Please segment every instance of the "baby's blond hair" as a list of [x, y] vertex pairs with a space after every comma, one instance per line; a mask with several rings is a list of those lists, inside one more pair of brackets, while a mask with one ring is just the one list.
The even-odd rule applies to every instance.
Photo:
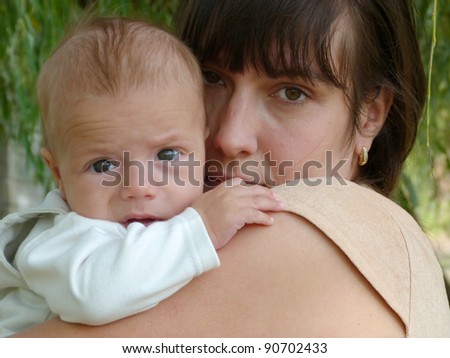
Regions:
[[144, 21], [113, 17], [84, 20], [76, 27], [56, 49], [43, 66], [38, 81], [38, 96], [41, 112], [45, 146], [52, 148], [58, 127], [64, 120], [64, 113], [66, 106], [87, 97], [105, 95], [118, 96], [132, 90], [136, 90], [143, 87], [150, 88], [163, 85], [168, 81], [175, 81], [189, 89], [195, 88], [200, 98], [202, 98], [202, 77], [197, 61], [191, 52], [182, 42], [166, 31]]

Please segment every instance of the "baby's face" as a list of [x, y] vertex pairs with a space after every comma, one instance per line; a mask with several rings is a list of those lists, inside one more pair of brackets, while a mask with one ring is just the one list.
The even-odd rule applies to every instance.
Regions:
[[188, 206], [202, 193], [203, 179], [205, 124], [203, 104], [197, 90], [189, 91], [178, 85], [167, 85], [164, 89], [137, 90], [120, 97], [104, 96], [87, 98], [70, 106], [65, 113], [68, 119], [56, 146], [57, 152], [52, 155], [57, 168], [62, 194], [73, 211], [87, 217], [119, 222], [125, 225], [137, 220], [147, 225], [155, 220], [165, 220], [181, 212]]

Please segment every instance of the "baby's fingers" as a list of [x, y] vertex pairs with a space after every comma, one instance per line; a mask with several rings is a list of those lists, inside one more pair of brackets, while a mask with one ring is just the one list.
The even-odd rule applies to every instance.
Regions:
[[269, 193], [271, 195], [264, 195], [250, 196], [243, 200], [249, 200], [247, 207], [244, 203], [241, 211], [242, 217], [246, 224], [272, 225], [274, 221], [273, 217], [266, 213], [270, 211], [274, 212], [277, 211], [282, 211], [284, 208], [284, 204], [278, 199], [273, 194]]
[[246, 224], [253, 224], [266, 225], [268, 226], [273, 224], [274, 222], [274, 218], [269, 215], [259, 210], [252, 208], [247, 208], [241, 211], [243, 220], [244, 220]]
[[272, 195], [268, 196], [256, 196], [252, 197], [251, 204], [252, 207], [261, 211], [281, 211], [285, 208], [283, 202], [278, 199], [277, 198], [273, 193]]

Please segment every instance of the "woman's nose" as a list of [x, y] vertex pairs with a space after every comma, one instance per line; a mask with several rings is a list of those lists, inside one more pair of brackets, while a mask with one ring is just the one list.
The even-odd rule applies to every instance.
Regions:
[[224, 106], [221, 111], [217, 112], [214, 125], [215, 131], [211, 133], [211, 139], [213, 147], [218, 151], [231, 158], [244, 157], [253, 154], [257, 149], [257, 118], [255, 117], [256, 109], [254, 103], [243, 96], [239, 96], [235, 93]]

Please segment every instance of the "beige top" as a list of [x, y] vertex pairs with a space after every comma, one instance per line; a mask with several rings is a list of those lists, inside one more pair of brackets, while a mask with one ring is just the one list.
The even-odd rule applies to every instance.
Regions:
[[368, 281], [398, 315], [406, 326], [406, 337], [450, 337], [450, 310], [445, 290], [442, 270], [429, 240], [414, 219], [404, 210], [392, 201], [370, 189], [351, 182], [328, 178], [315, 178], [310, 180], [286, 184], [273, 189], [285, 203], [286, 210], [304, 217], [318, 228], [334, 242], [347, 256]]

